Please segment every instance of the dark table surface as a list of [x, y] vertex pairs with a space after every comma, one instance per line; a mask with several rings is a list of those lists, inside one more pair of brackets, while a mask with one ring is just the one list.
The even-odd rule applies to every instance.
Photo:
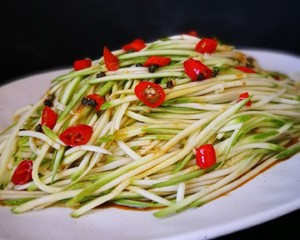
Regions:
[[276, 239], [297, 239], [299, 234], [299, 230], [297, 224], [300, 219], [300, 210], [297, 210], [278, 218], [269, 221], [265, 223], [254, 226], [253, 227], [236, 232], [217, 238], [215, 240], [229, 240], [244, 239], [242, 240], [249, 239], [272, 239], [276, 237]]
[[[105, 44], [112, 49], [116, 49], [135, 38], [142, 37], [147, 41], [192, 30], [196, 30], [201, 36], [214, 36], [226, 43], [241, 47], [265, 49], [282, 51], [300, 56], [300, 33], [299, 8], [295, 0], [275, 1], [218, 1], [214, 0], [206, 1], [195, 0], [187, 1], [168, 0], [164, 1], [146, 1], [142, 0], [124, 1], [120, 0], [100, 1], [52, 1], [48, 0], [42, 1], [35, 0], [21, 1], [10, 0], [12, 1], [0, 1], [0, 85], [30, 75], [45, 71], [49, 71], [70, 66], [74, 60], [86, 57], [95, 59], [101, 56], [101, 50]], [[287, 239], [294, 239], [299, 233], [300, 209], [256, 226], [217, 238], [221, 240], [240, 239], [267, 239], [278, 236]], [[300, 187], [294, 191], [300, 191]]]

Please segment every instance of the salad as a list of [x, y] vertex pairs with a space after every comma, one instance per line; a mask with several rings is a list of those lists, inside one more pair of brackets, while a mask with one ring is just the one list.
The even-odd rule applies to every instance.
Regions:
[[136, 39], [122, 46], [120, 50], [112, 51], [105, 45], [103, 49], [103, 55], [99, 60], [81, 59], [74, 62], [72, 70], [52, 80], [51, 86], [37, 102], [17, 110], [13, 116], [14, 122], [0, 133], [0, 202], [11, 207], [13, 213], [21, 213], [53, 206], [59, 204], [73, 209], [71, 216], [78, 217], [101, 205], [108, 203], [135, 208], [154, 209], [154, 217], [166, 217], [193, 207], [198, 207], [240, 186], [274, 164], [287, 159], [300, 151], [300, 97], [298, 83], [283, 73], [262, 69], [256, 60], [242, 52], [213, 38], [200, 37], [194, 33], [172, 36], [148, 43], [141, 39]]

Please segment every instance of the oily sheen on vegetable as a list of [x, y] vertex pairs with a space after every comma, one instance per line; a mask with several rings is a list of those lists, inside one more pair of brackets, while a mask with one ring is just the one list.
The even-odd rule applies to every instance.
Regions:
[[107, 46], [103, 46], [103, 55], [99, 60], [83, 59], [75, 60], [71, 71], [54, 79], [50, 88], [37, 102], [16, 112], [12, 125], [2, 131], [0, 141], [0, 199], [3, 204], [11, 206], [12, 213], [22, 213], [59, 204], [72, 208], [71, 216], [78, 217], [103, 204], [110, 203], [135, 208], [155, 209], [154, 217], [165, 217], [193, 207], [198, 207], [240, 186], [277, 162], [284, 160], [299, 152], [300, 120], [299, 85], [283, 73], [262, 69], [256, 60], [231, 46], [224, 44], [213, 38], [199, 36], [194, 32], [169, 37], [148, 43], [139, 38], [123, 44], [119, 50], [113, 51]]

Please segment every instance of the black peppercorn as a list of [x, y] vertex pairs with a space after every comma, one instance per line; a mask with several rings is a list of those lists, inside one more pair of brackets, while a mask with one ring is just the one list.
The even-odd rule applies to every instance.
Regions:
[[195, 80], [200, 81], [204, 79], [204, 78], [203, 74], [200, 73], [197, 77], [197, 79]]
[[95, 107], [97, 106], [97, 102], [94, 100], [90, 98], [83, 98], [81, 102], [82, 105], [86, 105], [90, 106]]
[[42, 132], [43, 130], [42, 129], [42, 125], [41, 124], [37, 124], [35, 128], [35, 131], [38, 132]]
[[166, 87], [169, 88], [173, 88], [174, 86], [174, 80], [168, 80], [166, 83]]
[[246, 66], [252, 68], [254, 68], [255, 59], [251, 57], [247, 57], [246, 62]]
[[105, 72], [101, 71], [102, 72], [97, 73], [96, 77], [99, 78], [106, 76]]
[[150, 73], [154, 73], [159, 66], [156, 64], [151, 64], [148, 69], [148, 70]]
[[45, 99], [43, 103], [45, 106], [52, 107], [53, 106], [53, 102], [51, 100], [47, 99]]
[[127, 52], [125, 53], [132, 53], [136, 51], [133, 49], [129, 49], [125, 51]]
[[53, 106], [53, 102], [55, 98], [55, 95], [54, 94], [50, 94], [44, 101], [43, 103], [45, 106], [52, 107]]
[[218, 74], [220, 70], [220, 68], [215, 66], [214, 65], [212, 72], [212, 77], [216, 77]]

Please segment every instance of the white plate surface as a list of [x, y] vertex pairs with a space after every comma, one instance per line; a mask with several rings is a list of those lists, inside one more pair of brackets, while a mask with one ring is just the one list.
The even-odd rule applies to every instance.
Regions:
[[[300, 154], [276, 165], [261, 174], [241, 187], [197, 209], [191, 209], [171, 217], [163, 219], [157, 219], [153, 216], [151, 211], [141, 211], [123, 210], [114, 208], [100, 209], [95, 210], [77, 219], [70, 217], [71, 210], [66, 208], [52, 208], [16, 215], [11, 213], [8, 207], [0, 207], [0, 240], [34, 239], [53, 240], [63, 240], [102, 239], [117, 240], [164, 239], [173, 240], [208, 239], [218, 237], [262, 223], [289, 213], [300, 208]], [[9, 124], [12, 113], [17, 109], [29, 103], [33, 103], [41, 97], [44, 92], [50, 85], [51, 79], [67, 71], [61, 70], [40, 74], [25, 78], [0, 87], [0, 130]], [[244, 50], [250, 55], [256, 58], [264, 68], [284, 72], [288, 74], [294, 79], [300, 80], [300, 58], [286, 53], [256, 50]]]

